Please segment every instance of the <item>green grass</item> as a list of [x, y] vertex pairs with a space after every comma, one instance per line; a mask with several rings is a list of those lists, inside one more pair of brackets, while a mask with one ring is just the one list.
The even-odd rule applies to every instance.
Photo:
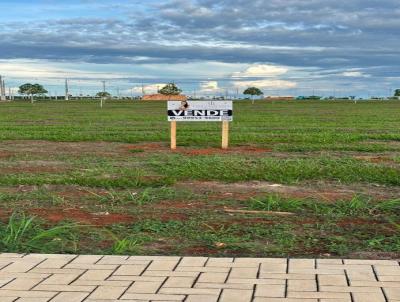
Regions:
[[[257, 102], [255, 105], [243, 101], [234, 103], [234, 121], [231, 125], [231, 145], [252, 144], [270, 147], [275, 150], [304, 151], [327, 150], [369, 151], [399, 150], [400, 146], [385, 144], [391, 141], [396, 142], [400, 141], [400, 135], [398, 131], [400, 124], [398, 113], [400, 109], [400, 102], [360, 102], [356, 105], [352, 102], [307, 102], [303, 101], [289, 102]], [[32, 104], [26, 102], [0, 103], [0, 140], [29, 139], [59, 141], [114, 141], [134, 143], [139, 142], [168, 142], [168, 123], [166, 119], [166, 104], [161, 102], [148, 103], [136, 102], [108, 102], [102, 110], [96, 102], [43, 102]], [[220, 123], [180, 123], [178, 129], [178, 144], [196, 146], [218, 146], [220, 138]]]
[[[19, 252], [123, 254], [143, 254], [233, 256], [366, 257], [398, 258], [400, 254], [400, 202], [398, 198], [400, 180], [400, 102], [257, 102], [254, 106], [246, 102], [234, 102], [234, 120], [231, 124], [230, 152], [217, 152], [220, 143], [221, 125], [217, 123], [178, 123], [178, 152], [169, 151], [169, 125], [166, 120], [165, 103], [107, 102], [102, 110], [96, 102], [16, 102], [0, 104], [0, 251]], [[348, 197], [323, 198], [324, 189], [332, 197], [336, 191], [350, 192]], [[69, 209], [75, 209], [84, 219], [63, 215]], [[291, 216], [268, 215], [262, 212], [292, 212]], [[251, 213], [227, 213], [225, 207], [236, 210], [251, 210]], [[60, 219], [53, 220], [46, 216], [46, 211], [62, 215]], [[258, 182], [267, 186], [267, 190], [257, 189]], [[114, 220], [100, 224], [114, 215], [120, 215]], [[268, 187], [276, 183], [280, 188]], [[286, 192], [284, 185], [291, 186]]]

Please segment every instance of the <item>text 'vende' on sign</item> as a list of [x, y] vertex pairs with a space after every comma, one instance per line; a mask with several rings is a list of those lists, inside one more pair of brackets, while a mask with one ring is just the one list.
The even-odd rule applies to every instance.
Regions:
[[233, 106], [232, 101], [168, 101], [168, 119], [171, 123], [171, 149], [176, 149], [176, 123], [184, 121], [186, 122], [201, 121], [211, 122], [220, 121], [222, 122], [222, 148], [224, 149], [228, 148], [229, 122], [233, 120]]
[[185, 102], [173, 101], [169, 101], [168, 104], [168, 120], [171, 121], [232, 121], [233, 118], [232, 101], [191, 101]]

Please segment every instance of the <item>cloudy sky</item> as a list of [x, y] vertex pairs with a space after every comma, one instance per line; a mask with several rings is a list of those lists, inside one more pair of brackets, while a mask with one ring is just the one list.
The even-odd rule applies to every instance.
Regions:
[[16, 87], [27, 81], [41, 83], [52, 93], [62, 94], [64, 79], [69, 77], [72, 94], [86, 94], [101, 90], [101, 80], [107, 80], [107, 89], [114, 94], [119, 90], [123, 95], [142, 94], [142, 84], [147, 94], [152, 92], [165, 83], [174, 81], [188, 94], [217, 95], [233, 95], [249, 86], [258, 86], [268, 95], [356, 95], [360, 96], [387, 95], [400, 86], [400, 2], [396, 0], [171, 0], [122, 1], [102, 0], [71, 0], [67, 1], [45, 0], [0, 0], [0, 74], [6, 77], [7, 86]]

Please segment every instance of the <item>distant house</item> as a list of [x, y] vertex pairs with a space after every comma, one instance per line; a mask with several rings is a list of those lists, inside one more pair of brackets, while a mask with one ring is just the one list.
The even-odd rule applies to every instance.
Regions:
[[153, 94], [149, 95], [144, 95], [142, 98], [143, 101], [169, 101], [167, 100], [176, 101], [184, 101], [188, 100], [187, 96], [183, 95], [173, 95], [169, 96], [161, 94]]

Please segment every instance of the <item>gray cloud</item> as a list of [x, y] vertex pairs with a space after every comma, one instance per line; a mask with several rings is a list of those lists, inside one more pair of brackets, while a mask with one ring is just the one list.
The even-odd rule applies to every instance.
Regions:
[[[397, 0], [339, 0], [335, 1], [321, 0], [271, 0], [267, 1], [263, 0], [173, 0], [158, 4], [149, 4], [145, 13], [136, 9], [134, 3], [120, 6], [109, 4], [110, 9], [117, 9], [124, 13], [116, 17], [80, 18], [66, 17], [57, 20], [10, 23], [0, 23], [0, 39], [2, 43], [0, 59], [25, 58], [80, 61], [98, 63], [119, 63], [123, 64], [164, 63], [182, 62], [194, 60], [211, 60], [224, 62], [259, 63], [265, 62], [298, 67], [314, 67], [322, 69], [368, 69], [371, 74], [378, 76], [393, 76], [393, 70], [400, 67], [399, 51], [400, 5]], [[107, 4], [103, 1], [100, 5], [107, 9]]]

